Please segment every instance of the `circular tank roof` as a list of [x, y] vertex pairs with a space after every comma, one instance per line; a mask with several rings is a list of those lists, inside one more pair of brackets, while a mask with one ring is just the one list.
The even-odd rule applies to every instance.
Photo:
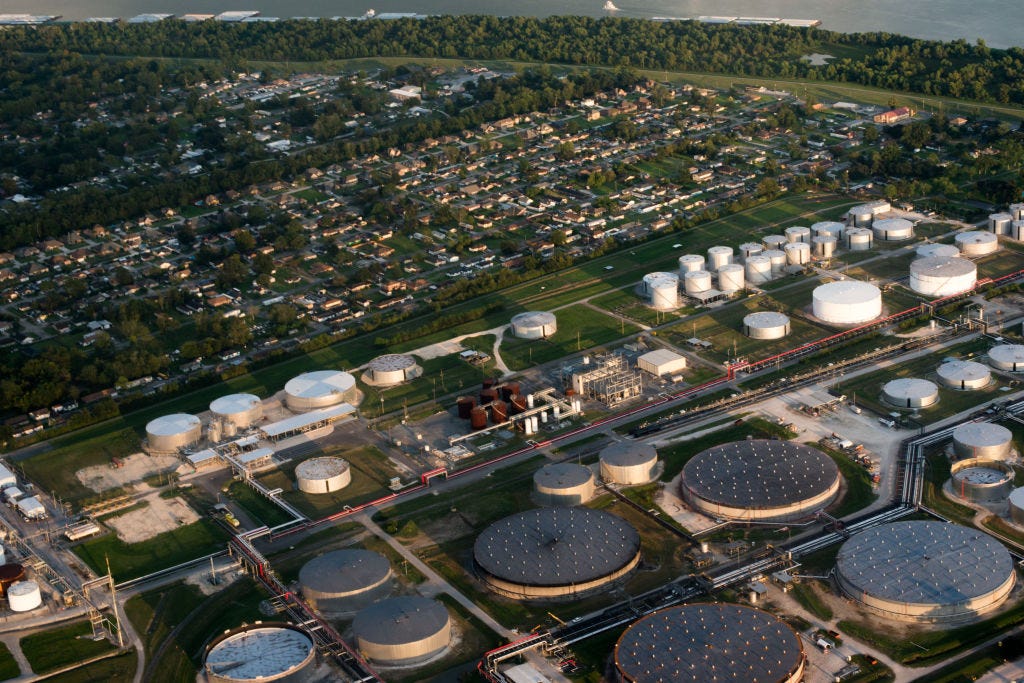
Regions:
[[991, 373], [988, 367], [975, 361], [951, 360], [941, 364], [937, 370], [938, 375], [942, 378], [948, 381], [964, 381], [968, 382], [979, 381], [990, 377]]
[[615, 572], [635, 558], [640, 548], [640, 535], [627, 521], [613, 514], [583, 507], [553, 507], [517, 513], [492, 524], [479, 535], [474, 546], [474, 558], [481, 568], [495, 577], [519, 584], [541, 586], [561, 586], [597, 580]]
[[593, 479], [593, 471], [588, 467], [573, 463], [556, 463], [543, 466], [534, 475], [534, 483], [539, 487], [550, 489], [568, 489], [577, 487], [584, 484]]
[[841, 547], [837, 556], [837, 568], [847, 582], [857, 590], [874, 597], [900, 603], [941, 605], [959, 603], [990, 593], [1004, 583], [1014, 570], [1013, 560], [1008, 551], [996, 540], [980, 531], [949, 523], [933, 521], [907, 521], [881, 525], [855, 535]]
[[910, 265], [910, 272], [918, 276], [943, 278], [956, 277], [976, 273], [977, 268], [973, 261], [956, 256], [950, 257], [939, 257], [934, 256], [915, 260]]
[[512, 325], [531, 327], [545, 327], [556, 323], [556, 317], [554, 313], [543, 311], [529, 311], [517, 314], [511, 319]]
[[299, 579], [301, 585], [325, 594], [333, 594], [343, 596], [368, 590], [386, 581], [391, 574], [391, 566], [385, 557], [375, 552], [361, 549], [345, 549], [326, 553], [307, 562], [300, 570]]
[[450, 617], [444, 605], [434, 600], [418, 596], [401, 596], [378, 602], [363, 609], [356, 616], [351, 627], [360, 639], [376, 644], [387, 645], [402, 645], [416, 643], [437, 634], [449, 623]]
[[988, 353], [989, 358], [997, 362], [1008, 364], [1019, 364], [1024, 363], [1024, 345], [1016, 344], [1001, 344], [990, 349]]
[[1010, 443], [1012, 439], [1012, 431], [1000, 425], [984, 422], [971, 422], [960, 425], [954, 429], [952, 436], [954, 440], [967, 446], [978, 448], [997, 447]]
[[960, 256], [960, 251], [956, 246], [945, 244], [928, 243], [918, 246], [916, 250], [917, 258], [942, 257], [948, 258]]
[[704, 500], [726, 506], [750, 509], [767, 509], [791, 506], [825, 493], [834, 486], [839, 476], [838, 467], [830, 457], [814, 448], [793, 442], [772, 440], [749, 440], [728, 443], [713, 447], [697, 454], [684, 466], [681, 483], [684, 488]]
[[1008, 499], [1011, 506], [1018, 508], [1024, 508], [1024, 487], [1018, 487], [1012, 491]]
[[905, 230], [913, 228], [913, 223], [907, 219], [901, 218], [885, 218], [874, 220], [872, 227], [886, 231], [897, 230]]
[[375, 358], [369, 362], [368, 366], [371, 370], [380, 372], [404, 370], [412, 367], [416, 365], [415, 359], [411, 356], [404, 354], [386, 354]]
[[323, 370], [304, 373], [288, 381], [285, 386], [285, 390], [289, 395], [299, 398], [316, 398], [349, 392], [355, 385], [355, 378], [347, 372], [331, 370]]
[[887, 382], [883, 387], [883, 393], [888, 397], [900, 400], [905, 400], [924, 399], [935, 396], [938, 392], [938, 388], [936, 384], [928, 380], [913, 378], [899, 378]]
[[959, 244], [990, 244], [994, 242], [998, 242], [998, 236], [993, 233], [980, 231], [968, 231], [957, 235], [955, 241]]
[[308, 459], [300, 463], [295, 470], [295, 477], [305, 479], [326, 479], [338, 475], [350, 468], [349, 462], [341, 458], [330, 456], [322, 456]]
[[659, 272], [653, 272], [645, 275], [643, 279], [650, 287], [665, 286], [669, 286], [678, 283], [678, 277], [675, 273]]
[[656, 460], [658, 456], [656, 449], [652, 445], [636, 442], [615, 442], [607, 446], [600, 451], [599, 457], [601, 461], [613, 466], [628, 467], [646, 464]]
[[876, 300], [882, 295], [877, 286], [864, 282], [855, 280], [844, 280], [821, 285], [813, 290], [813, 298], [829, 303], [855, 305], [868, 303]]
[[799, 636], [789, 625], [767, 612], [732, 604], [703, 604], [699, 603], [664, 609], [639, 619], [622, 634], [614, 649], [615, 665], [623, 680], [633, 683], [706, 683], [710, 681], [735, 681], [745, 683], [777, 683], [791, 680], [803, 664], [803, 647]]
[[210, 405], [210, 410], [215, 413], [222, 415], [229, 415], [244, 412], [250, 410], [260, 403], [259, 397], [252, 394], [244, 393], [237, 393], [224, 396], [214, 400]]
[[159, 436], [171, 436], [186, 433], [199, 427], [201, 423], [199, 418], [193, 415], [180, 413], [159, 417], [149, 422], [146, 427], [147, 433]]
[[278, 676], [294, 670], [303, 665], [311, 655], [313, 643], [309, 636], [296, 628], [261, 626], [246, 629], [228, 636], [216, 643], [206, 656], [205, 669], [221, 679], [245, 681]]
[[786, 315], [782, 313], [766, 311], [762, 311], [749, 314], [743, 318], [743, 325], [749, 327], [761, 329], [766, 328], [770, 328], [783, 327], [790, 324], [790, 318]]

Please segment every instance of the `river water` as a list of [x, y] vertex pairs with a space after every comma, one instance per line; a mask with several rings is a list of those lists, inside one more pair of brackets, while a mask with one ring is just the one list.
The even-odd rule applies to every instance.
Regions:
[[[980, 38], [993, 47], [1024, 46], [1024, 1], [1020, 0], [886, 0], [676, 0], [618, 0], [616, 16], [639, 18], [662, 17], [694, 17], [704, 15], [773, 17], [821, 20], [823, 28], [842, 32], [885, 31], [923, 38], [946, 40], [962, 38], [972, 42]], [[281, 17], [302, 16], [328, 17], [361, 15], [372, 7], [378, 12], [412, 12], [424, 14], [480, 14], [546, 16], [560, 14], [604, 16], [609, 13], [602, 10], [603, 0], [562, 0], [558, 2], [490, 0], [292, 0], [286, 3], [276, 0], [0, 0], [0, 13], [56, 14], [72, 20], [94, 17], [130, 17], [140, 13], [216, 13], [228, 10], [256, 10], [267, 16]]]

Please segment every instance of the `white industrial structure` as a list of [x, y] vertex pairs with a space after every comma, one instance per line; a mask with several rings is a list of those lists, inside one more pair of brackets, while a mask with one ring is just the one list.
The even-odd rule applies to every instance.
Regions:
[[930, 257], [915, 260], [910, 265], [910, 286], [913, 291], [926, 296], [941, 297], [962, 293], [973, 289], [977, 280], [977, 266], [972, 260], [956, 257], [950, 258]]
[[859, 227], [870, 226], [875, 217], [882, 214], [891, 212], [892, 208], [890, 203], [882, 200], [871, 202], [853, 207], [847, 211], [847, 223]]
[[812, 308], [814, 316], [825, 322], [844, 325], [868, 322], [880, 316], [882, 311], [882, 300], [881, 291], [875, 286], [865, 282], [854, 280], [843, 280], [822, 285], [815, 288], [812, 294]]
[[445, 606], [439, 602], [422, 596], [402, 596], [388, 599], [366, 607], [357, 614], [352, 624], [352, 629], [361, 653], [372, 662], [388, 665], [411, 665], [425, 661], [445, 650], [451, 642], [451, 619]]
[[991, 372], [988, 367], [975, 361], [955, 360], [949, 360], [938, 367], [937, 373], [940, 380], [945, 386], [955, 389], [964, 390], [976, 390], [981, 389], [989, 385], [991, 381]]
[[803, 265], [809, 263], [811, 259], [811, 249], [810, 244], [803, 242], [793, 242], [785, 245], [784, 248], [788, 265]]
[[540, 505], [565, 506], [583, 505], [594, 497], [596, 488], [594, 472], [587, 466], [574, 463], [567, 462], [548, 464], [538, 470], [533, 477], [535, 498]]
[[678, 258], [680, 276], [685, 276], [685, 273], [695, 271], [704, 270], [705, 264], [705, 260], [703, 256], [694, 254], [686, 254]]
[[686, 369], [687, 362], [685, 357], [667, 349], [656, 349], [637, 357], [637, 366], [642, 370], [658, 377], [676, 374]]
[[955, 243], [964, 256], [973, 257], [987, 255], [996, 252], [999, 248], [998, 237], [994, 234], [989, 232], [975, 231], [969, 231], [958, 234], [955, 238]]
[[858, 228], [850, 227], [844, 233], [844, 242], [847, 249], [851, 251], [866, 251], [873, 248], [874, 234], [869, 228]]
[[996, 235], [1009, 235], [1011, 223], [1014, 219], [1013, 215], [1006, 213], [995, 213], [989, 215], [989, 220], [988, 225], [991, 232]]
[[766, 251], [771, 250], [781, 250], [788, 241], [785, 235], [780, 235], [774, 234], [765, 236], [762, 240], [762, 243]]
[[901, 218], [888, 218], [876, 220], [872, 223], [872, 229], [876, 239], [887, 241], [900, 241], [911, 239], [914, 233], [914, 225], [911, 221]]
[[355, 378], [347, 372], [331, 370], [323, 370], [304, 373], [288, 381], [285, 386], [285, 405], [294, 412], [301, 412], [334, 406], [343, 403], [355, 403], [358, 395]]
[[623, 485], [639, 485], [649, 483], [655, 479], [658, 456], [656, 449], [650, 445], [630, 440], [622, 442], [614, 442], [602, 449], [599, 456], [601, 476], [605, 482]]
[[727, 246], [714, 246], [708, 249], [708, 258], [709, 270], [716, 271], [723, 266], [732, 263], [734, 253], [732, 248]]
[[717, 271], [718, 289], [725, 293], [732, 293], [744, 289], [745, 285], [744, 275], [745, 271], [744, 266], [734, 263], [722, 265]]
[[748, 314], [743, 319], [743, 331], [746, 336], [753, 339], [768, 340], [779, 339], [788, 335], [791, 329], [791, 319], [783, 313], [767, 311], [761, 311]]
[[829, 259], [834, 256], [837, 246], [837, 238], [830, 235], [820, 235], [811, 238], [811, 247], [814, 258], [819, 259]]
[[423, 372], [422, 367], [418, 364], [413, 356], [405, 354], [386, 354], [372, 359], [368, 364], [362, 378], [367, 385], [378, 387], [387, 387], [396, 386], [421, 376]]
[[349, 463], [342, 458], [330, 456], [323, 456], [308, 459], [300, 463], [295, 470], [297, 485], [300, 491], [312, 494], [321, 494], [335, 492], [351, 484], [351, 469]]
[[968, 422], [956, 427], [953, 432], [953, 451], [960, 458], [974, 458], [992, 460], [1008, 460], [1012, 455], [1013, 434], [1010, 430], [1000, 425], [984, 422]]
[[8, 587], [6, 594], [9, 608], [14, 612], [25, 612], [30, 611], [42, 605], [42, 598], [39, 584], [35, 581], [27, 580], [14, 583]]
[[547, 311], [531, 311], [517, 314], [511, 320], [512, 331], [514, 336], [524, 339], [546, 339], [557, 333], [557, 320], [555, 314]]
[[830, 236], [839, 240], [843, 237], [846, 227], [844, 223], [833, 221], [823, 221], [814, 223], [811, 227], [812, 232], [814, 236]]
[[1020, 487], [1013, 490], [1009, 497], [1009, 508], [1010, 518], [1013, 523], [1019, 526], [1024, 526], [1024, 487]]
[[801, 242], [810, 243], [811, 237], [811, 229], [804, 226], [792, 226], [785, 229], [784, 232], [788, 243], [796, 243]]
[[883, 387], [883, 397], [886, 402], [894, 406], [904, 408], [923, 408], [936, 404], [939, 398], [939, 393], [937, 385], [931, 381], [917, 378], [899, 378], [887, 382]]
[[919, 258], [951, 258], [960, 256], [961, 252], [957, 246], [937, 243], [926, 243], [919, 245], [916, 249], [916, 256]]
[[672, 310], [678, 308], [679, 304], [678, 295], [678, 275], [674, 273], [660, 272], [652, 272], [644, 276], [641, 285], [642, 292], [649, 300], [650, 306], [656, 310]]
[[710, 272], [702, 270], [685, 273], [683, 278], [684, 282], [684, 288], [686, 295], [692, 296], [712, 290], [712, 277]]
[[745, 258], [745, 280], [752, 285], [762, 284], [770, 281], [773, 278], [771, 257], [763, 253]]
[[1024, 371], [1024, 345], [1016, 344], [1000, 344], [990, 349], [988, 353], [989, 363], [993, 368], [1012, 372]]
[[202, 425], [199, 418], [191, 414], [177, 413], [156, 418], [147, 424], [146, 429], [149, 451], [160, 453], [171, 453], [199, 442], [202, 436]]
[[738, 248], [745, 263], [750, 257], [761, 254], [764, 250], [764, 248], [762, 244], [754, 242], [748, 242], [744, 243], [741, 243]]
[[786, 252], [781, 249], [772, 249], [764, 251], [764, 255], [770, 259], [773, 277], [776, 277], [783, 274], [787, 263], [787, 257]]
[[244, 430], [256, 423], [263, 417], [263, 406], [259, 397], [249, 393], [238, 393], [224, 396], [214, 400], [209, 406], [212, 414], [224, 423], [228, 423], [238, 430]]

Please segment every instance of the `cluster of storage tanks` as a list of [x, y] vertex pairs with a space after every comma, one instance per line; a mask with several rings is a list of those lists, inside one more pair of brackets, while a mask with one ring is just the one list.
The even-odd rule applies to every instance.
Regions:
[[[520, 419], [512, 420], [512, 418], [535, 408], [534, 394], [522, 394], [519, 382], [500, 383], [493, 379], [485, 379], [478, 397], [467, 396], [459, 397], [456, 402], [457, 413], [460, 418], [469, 420], [471, 429], [480, 430], [487, 428], [488, 424], [497, 425], [513, 421], [516, 428], [521, 429], [529, 435], [539, 432], [540, 424], [546, 424], [549, 419], [549, 410], [544, 410]], [[580, 411], [580, 398], [570, 395], [567, 399], [575, 412]], [[550, 417], [557, 422], [561, 416], [561, 408], [557, 405], [551, 405]]]
[[922, 295], [934, 297], [949, 296], [972, 290], [977, 283], [977, 266], [971, 259], [995, 253], [999, 249], [998, 238], [994, 233], [976, 231], [961, 232], [955, 237], [953, 245], [939, 244], [922, 244], [916, 251], [917, 259], [911, 262], [909, 283], [912, 290]]
[[1009, 204], [1008, 212], [993, 213], [989, 217], [989, 229], [993, 234], [1005, 236], [1018, 241], [1024, 241], [1024, 203]]
[[[572, 506], [584, 504], [593, 498], [596, 492], [596, 476], [590, 467], [580, 464], [564, 462], [548, 464], [538, 470], [534, 476], [534, 496], [539, 504], [549, 506]], [[602, 449], [599, 455], [599, 469], [601, 478], [605, 483], [630, 486], [649, 483], [655, 479], [659, 456], [654, 446], [631, 442], [615, 442]]]
[[[16, 613], [28, 612], [42, 605], [42, 595], [40, 584], [36, 581], [27, 579], [24, 566], [18, 563], [10, 562], [0, 565], [0, 594], [6, 599], [9, 610]], [[4, 551], [0, 547], [0, 562], [4, 561]]]

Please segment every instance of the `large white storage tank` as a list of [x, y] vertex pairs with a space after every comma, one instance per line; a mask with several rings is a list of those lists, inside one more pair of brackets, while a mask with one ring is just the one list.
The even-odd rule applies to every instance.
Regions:
[[955, 238], [956, 245], [964, 256], [970, 257], [983, 256], [996, 252], [999, 248], [998, 237], [994, 234], [989, 232], [973, 231], [969, 231], [958, 234]]
[[811, 259], [811, 248], [809, 244], [804, 242], [793, 242], [785, 245], [784, 249], [786, 256], [788, 265], [801, 265], [809, 263]]
[[694, 295], [711, 290], [712, 286], [712, 277], [710, 272], [706, 271], [695, 271], [684, 274], [684, 287], [687, 295]]
[[204, 658], [203, 670], [209, 683], [297, 683], [314, 678], [312, 670], [316, 662], [316, 648], [310, 636], [298, 628], [289, 624], [270, 624], [265, 623], [244, 626], [228, 631], [212, 643]]
[[353, 612], [384, 597], [390, 592], [393, 573], [389, 561], [381, 554], [363, 549], [349, 548], [325, 553], [307, 562], [300, 570], [299, 581], [301, 594], [312, 606], [321, 611], [337, 613]]
[[1011, 224], [1015, 217], [1008, 213], [995, 213], [989, 215], [988, 223], [989, 229], [993, 234], [1000, 235], [1009, 235]]
[[745, 278], [749, 283], [754, 285], [766, 283], [771, 280], [773, 275], [771, 258], [765, 254], [760, 254], [746, 258], [745, 265]]
[[13, 583], [7, 590], [7, 596], [9, 608], [14, 612], [25, 612], [30, 611], [38, 607], [42, 604], [42, 598], [39, 585], [34, 581], [29, 580]]
[[814, 289], [812, 296], [812, 308], [814, 316], [825, 322], [839, 324], [854, 324], [868, 322], [880, 316], [882, 311], [882, 301], [881, 292], [875, 285], [855, 280], [843, 280], [822, 285]]
[[643, 276], [642, 289], [649, 299], [650, 305], [657, 310], [671, 310], [678, 307], [678, 277], [675, 273], [659, 272], [654, 272]]
[[733, 259], [733, 248], [726, 246], [714, 246], [708, 249], [708, 258], [709, 270], [716, 271], [723, 266], [732, 263]]
[[288, 381], [285, 386], [285, 404], [291, 411], [300, 412], [333, 406], [345, 402], [354, 403], [358, 393], [354, 376], [346, 372], [331, 370], [306, 372]]
[[848, 250], [853, 251], [866, 251], [873, 248], [874, 233], [869, 229], [852, 227], [846, 230], [844, 234], [844, 242]]
[[451, 621], [447, 610], [442, 603], [421, 596], [402, 596], [388, 599], [365, 608], [357, 614], [352, 626], [360, 651], [371, 661], [387, 665], [409, 665], [424, 661], [443, 651], [450, 644], [451, 632]]
[[753, 339], [770, 340], [782, 338], [789, 334], [791, 327], [791, 321], [789, 317], [782, 313], [767, 311], [762, 311], [749, 314], [743, 318], [743, 331], [746, 336]]
[[986, 422], [970, 422], [959, 425], [955, 428], [952, 435], [954, 451], [959, 458], [974, 458], [990, 460], [1005, 460], [1011, 457], [1013, 436], [1010, 430], [1000, 425]]
[[926, 296], [948, 296], [968, 291], [975, 287], [977, 276], [977, 267], [974, 262], [960, 257], [946, 258], [930, 257], [913, 261], [910, 266], [910, 286], [912, 290]]
[[544, 466], [534, 474], [534, 490], [535, 498], [540, 505], [559, 506], [568, 506], [583, 505], [593, 498], [596, 490], [594, 473], [588, 466], [573, 463], [552, 463]]
[[961, 252], [957, 246], [944, 244], [930, 243], [920, 245], [916, 249], [916, 256], [919, 258], [951, 258], [959, 256]]
[[717, 273], [718, 283], [718, 288], [723, 292], [729, 293], [741, 290], [745, 287], [744, 275], [745, 271], [744, 266], [737, 264], [726, 264], [719, 268]]
[[767, 235], [762, 239], [762, 243], [766, 251], [771, 250], [781, 250], [786, 243], [789, 243], [785, 235]]
[[821, 221], [813, 224], [811, 228], [813, 236], [830, 236], [839, 240], [843, 237], [845, 226], [843, 223], [834, 221]]
[[149, 449], [154, 452], [174, 452], [181, 448], [191, 446], [200, 440], [202, 433], [202, 425], [200, 419], [192, 414], [177, 413], [157, 418], [149, 422], [146, 427]]
[[686, 254], [678, 258], [679, 270], [681, 276], [688, 272], [704, 270], [705, 260], [703, 256], [692, 254]]
[[993, 368], [1013, 372], [1024, 371], [1024, 345], [1014, 344], [1001, 344], [990, 349], [988, 353], [989, 363]]
[[891, 204], [883, 199], [852, 207], [847, 214], [848, 223], [857, 226], [869, 226], [876, 215], [891, 212]]
[[988, 367], [975, 361], [951, 360], [941, 364], [937, 371], [940, 380], [944, 385], [954, 389], [963, 390], [976, 390], [986, 387], [991, 381], [991, 373]]
[[753, 256], [761, 254], [764, 250], [763, 244], [752, 242], [747, 242], [739, 245], [738, 249], [745, 263], [747, 259]]
[[650, 445], [632, 441], [612, 443], [602, 449], [599, 456], [601, 476], [605, 482], [626, 485], [636, 485], [648, 483], [654, 480], [658, 459], [657, 449]]
[[884, 219], [875, 220], [872, 225], [872, 229], [876, 238], [885, 241], [901, 241], [913, 238], [914, 225], [911, 221], [900, 218], [888, 218]]
[[210, 403], [210, 411], [216, 416], [242, 430], [246, 429], [261, 419], [263, 414], [262, 403], [258, 396], [246, 393], [239, 393], [221, 397]]
[[557, 333], [557, 321], [554, 313], [543, 311], [533, 311], [518, 314], [512, 317], [511, 324], [513, 333], [516, 337], [524, 339], [546, 339]]
[[809, 243], [811, 238], [811, 232], [810, 228], [803, 226], [792, 226], [785, 229], [784, 232], [788, 243], [806, 242]]
[[323, 494], [337, 491], [351, 484], [351, 469], [349, 463], [344, 459], [332, 456], [323, 456], [308, 459], [300, 463], [295, 470], [296, 479], [299, 490], [311, 494]]
[[1007, 236], [1012, 239], [1019, 241], [1024, 241], [1024, 220], [1013, 220], [1010, 225], [1009, 231]]
[[883, 397], [886, 402], [894, 406], [904, 408], [925, 408], [938, 402], [939, 394], [937, 385], [929, 380], [914, 378], [899, 378], [887, 382], [883, 387]]
[[772, 249], [764, 251], [764, 255], [770, 259], [772, 272], [773, 276], [776, 277], [783, 274], [787, 263], [787, 256], [786, 252], [780, 249]]

